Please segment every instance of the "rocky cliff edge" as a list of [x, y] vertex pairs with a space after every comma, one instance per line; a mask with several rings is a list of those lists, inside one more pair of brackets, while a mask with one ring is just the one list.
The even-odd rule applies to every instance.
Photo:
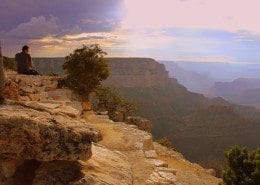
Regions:
[[184, 159], [182, 155], [175, 151], [153, 142], [151, 134], [138, 129], [137, 126], [118, 122], [113, 122], [105, 115], [97, 115], [92, 112], [88, 112], [81, 116], [81, 104], [78, 97], [69, 90], [57, 88], [57, 77], [40, 76], [36, 77], [19, 75], [10, 72], [7, 76], [5, 92], [8, 99], [6, 104], [0, 107], [0, 184], [3, 185], [144, 185], [148, 184], [153, 185], [217, 185], [220, 180], [214, 177], [214, 171], [205, 169]]

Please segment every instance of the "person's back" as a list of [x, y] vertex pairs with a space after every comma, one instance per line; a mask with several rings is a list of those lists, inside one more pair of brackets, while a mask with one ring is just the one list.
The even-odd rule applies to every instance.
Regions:
[[22, 52], [21, 53], [17, 53], [15, 57], [15, 59], [17, 63], [17, 67], [18, 73], [23, 74], [27, 74], [27, 73], [30, 69], [30, 67], [29, 62], [31, 61], [31, 57], [28, 53]]
[[24, 46], [21, 53], [17, 53], [15, 57], [15, 61], [17, 62], [17, 69], [19, 74], [34, 75], [38, 75], [40, 74], [36, 71], [32, 69], [32, 59], [29, 53], [29, 48], [28, 46]]

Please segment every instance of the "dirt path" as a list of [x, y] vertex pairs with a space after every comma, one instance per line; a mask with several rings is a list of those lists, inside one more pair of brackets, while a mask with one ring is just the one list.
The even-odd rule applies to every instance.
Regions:
[[154, 167], [151, 163], [147, 162], [144, 155], [143, 148], [148, 149], [153, 149], [152, 139], [150, 135], [142, 131], [138, 131], [134, 128], [127, 126], [123, 123], [110, 123], [107, 119], [103, 119], [94, 115], [86, 116], [87, 121], [93, 125], [100, 130], [103, 136], [103, 140], [99, 143], [105, 146], [109, 149], [119, 151], [126, 155], [131, 166], [133, 178], [133, 185], [143, 185], [147, 184], [146, 181], [149, 177], [153, 171]]

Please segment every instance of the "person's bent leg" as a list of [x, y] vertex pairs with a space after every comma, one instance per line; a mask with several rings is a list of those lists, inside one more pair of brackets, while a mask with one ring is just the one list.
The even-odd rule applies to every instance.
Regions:
[[32, 69], [28, 71], [28, 75], [41, 75], [35, 70]]

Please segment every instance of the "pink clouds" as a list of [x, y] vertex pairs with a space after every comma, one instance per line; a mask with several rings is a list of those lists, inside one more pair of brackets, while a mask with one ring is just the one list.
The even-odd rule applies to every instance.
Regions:
[[123, 23], [124, 27], [132, 28], [149, 27], [155, 28], [174, 27], [191, 28], [214, 29], [234, 32], [243, 31], [247, 31], [254, 34], [260, 34], [260, 15], [259, 10], [260, 4], [260, 0], [252, 0], [248, 1], [242, 0], [191, 0], [187, 1], [173, 0], [125, 0], [125, 3], [127, 11], [127, 16]]

